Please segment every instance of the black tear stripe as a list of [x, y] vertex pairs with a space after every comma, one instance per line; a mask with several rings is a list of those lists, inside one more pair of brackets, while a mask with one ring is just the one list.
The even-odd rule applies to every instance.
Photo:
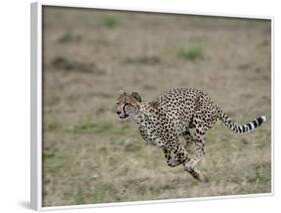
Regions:
[[248, 127], [251, 132], [252, 128], [252, 127], [250, 123], [249, 123], [245, 125], [249, 126]]
[[127, 114], [125, 110], [125, 108], [128, 104], [129, 103], [125, 103], [123, 106], [123, 111], [125, 115]]
[[258, 125], [262, 125], [261, 124], [263, 121], [264, 120], [260, 117], [259, 117], [256, 119], [258, 123]]

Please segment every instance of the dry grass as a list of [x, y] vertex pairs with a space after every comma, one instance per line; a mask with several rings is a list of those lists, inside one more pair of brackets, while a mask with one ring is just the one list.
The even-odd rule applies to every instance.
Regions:
[[[43, 206], [65, 205], [175, 198], [184, 198], [223, 195], [261, 193], [271, 192], [271, 111], [270, 23], [266, 21], [162, 15], [125, 13], [84, 10], [46, 8], [44, 12], [44, 113], [43, 162]], [[269, 121], [253, 133], [245, 135], [235, 135], [219, 123], [208, 133], [206, 155], [198, 167], [209, 179], [209, 183], [198, 183], [183, 171], [182, 167], [170, 168], [166, 164], [161, 150], [144, 144], [134, 125], [129, 123], [120, 123], [112, 112], [113, 105], [120, 89], [139, 91], [145, 100], [151, 100], [166, 90], [174, 87], [191, 87], [204, 89], [232, 118], [243, 123], [265, 113]]]

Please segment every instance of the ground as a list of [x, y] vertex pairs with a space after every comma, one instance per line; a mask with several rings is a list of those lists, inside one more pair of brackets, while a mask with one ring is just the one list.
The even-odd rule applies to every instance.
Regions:
[[[119, 12], [83, 9], [70, 9], [49, 7], [44, 9], [43, 30], [43, 178], [43, 206], [49, 206], [163, 199], [261, 193], [271, 192], [271, 37], [270, 21], [226, 18]], [[167, 166], [162, 151], [144, 143], [135, 126], [129, 122], [120, 122], [112, 110], [120, 89], [139, 92], [144, 100], [151, 101], [163, 92], [175, 87], [188, 87], [201, 89], [208, 92], [209, 96], [233, 119], [242, 123], [249, 121], [261, 115], [266, 115], [268, 121], [251, 134], [236, 135], [219, 122], [207, 134], [206, 154], [199, 167], [203, 174], [209, 178], [209, 183], [199, 183], [183, 170], [181, 166], [173, 168]]]

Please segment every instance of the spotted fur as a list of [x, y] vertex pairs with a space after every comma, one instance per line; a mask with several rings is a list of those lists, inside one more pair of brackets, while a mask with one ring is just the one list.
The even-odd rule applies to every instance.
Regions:
[[[204, 179], [200, 173], [195, 167], [205, 153], [204, 148], [206, 139], [206, 131], [212, 127], [219, 119], [230, 129], [236, 133], [246, 133], [252, 131], [266, 121], [266, 117], [262, 116], [244, 125], [238, 125], [232, 120], [216, 105], [212, 101], [205, 92], [195, 89], [179, 88], [170, 90], [158, 97], [158, 99], [152, 102], [142, 102], [140, 95], [136, 92], [129, 94], [122, 91], [117, 100], [116, 107], [116, 112], [120, 119], [125, 119], [130, 118], [138, 125], [139, 131], [145, 142], [158, 147], [162, 149], [167, 162], [168, 166], [174, 167], [179, 165], [183, 165], [185, 171], [189, 172], [195, 179], [202, 181]], [[192, 157], [187, 151], [187, 147], [194, 142], [196, 147], [196, 152]], [[180, 144], [179, 137], [183, 137], [187, 144]], [[191, 134], [190, 129], [195, 129], [194, 134]]]

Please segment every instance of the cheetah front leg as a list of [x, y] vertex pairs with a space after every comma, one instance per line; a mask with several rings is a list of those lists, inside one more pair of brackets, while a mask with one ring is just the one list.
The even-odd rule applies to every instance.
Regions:
[[184, 165], [184, 169], [188, 172], [196, 179], [200, 181], [207, 181], [207, 179], [203, 178], [199, 171], [195, 169], [195, 167], [201, 159], [205, 153], [204, 151], [205, 139], [205, 131], [203, 127], [199, 124], [196, 128], [196, 131], [194, 136], [194, 140], [196, 147], [195, 154], [192, 158], [187, 160], [183, 165]]

